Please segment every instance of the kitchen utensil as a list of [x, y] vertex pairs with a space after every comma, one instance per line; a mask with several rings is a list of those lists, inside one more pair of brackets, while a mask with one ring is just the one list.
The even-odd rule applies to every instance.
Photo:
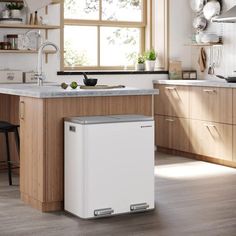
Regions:
[[210, 75], [214, 74], [214, 68], [212, 67], [213, 65], [213, 55], [212, 46], [210, 49], [210, 61], [208, 70], [208, 74]]
[[236, 76], [231, 76], [225, 77], [220, 75], [216, 75], [217, 78], [218, 76], [218, 78], [226, 80], [228, 82], [232, 83], [236, 83]]
[[191, 0], [190, 3], [190, 4], [192, 11], [196, 12], [200, 12], [203, 8], [204, 6], [204, 2], [206, 1], [202, 0]]
[[206, 62], [207, 58], [206, 53], [204, 48], [203, 47], [200, 49], [200, 53], [199, 57], [198, 62], [200, 69], [201, 72], [204, 72], [206, 68]]
[[202, 31], [206, 28], [207, 24], [207, 20], [202, 16], [198, 16], [194, 18], [193, 23], [193, 28], [197, 30], [198, 31]]
[[204, 7], [203, 10], [204, 17], [208, 20], [210, 20], [215, 16], [219, 15], [221, 10], [221, 6], [219, 2], [220, 1], [214, 0], [210, 1], [208, 1]]
[[96, 85], [98, 80], [95, 78], [87, 78], [89, 77], [85, 74], [87, 73], [83, 73], [84, 79], [83, 81], [86, 86], [95, 86]]
[[222, 46], [216, 45], [212, 48], [216, 49], [216, 59], [217, 57], [216, 62], [216, 67], [219, 67], [221, 63], [222, 53]]

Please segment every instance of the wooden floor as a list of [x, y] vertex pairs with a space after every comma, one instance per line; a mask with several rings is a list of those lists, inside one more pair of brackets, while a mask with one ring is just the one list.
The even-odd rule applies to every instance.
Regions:
[[[17, 186], [9, 187], [7, 183], [7, 176], [4, 174], [0, 174], [0, 236], [29, 236], [39, 235], [46, 236], [111, 236], [115, 235], [124, 236], [150, 236], [182, 236], [186, 235], [217, 236], [236, 236], [236, 170], [229, 168], [184, 158], [161, 154], [157, 155], [155, 172], [156, 176], [156, 210], [151, 212], [131, 215], [126, 215], [103, 219], [91, 220], [82, 220], [62, 212], [54, 213], [41, 213], [23, 204], [19, 199], [19, 189]], [[14, 178], [16, 183], [18, 178]]]

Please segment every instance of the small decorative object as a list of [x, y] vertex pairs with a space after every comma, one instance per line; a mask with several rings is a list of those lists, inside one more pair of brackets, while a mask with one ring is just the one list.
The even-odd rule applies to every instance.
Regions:
[[176, 61], [172, 60], [170, 61], [169, 62], [169, 79], [172, 80], [178, 80], [182, 79], [182, 62], [180, 61]]
[[35, 11], [34, 18], [34, 25], [38, 25], [38, 15], [37, 11]]
[[33, 25], [34, 24], [34, 20], [32, 12], [30, 15], [29, 24], [29, 25]]
[[6, 19], [10, 18], [10, 10], [6, 9], [7, 10], [3, 10], [1, 16], [2, 14], [2, 18]]
[[135, 69], [138, 71], [144, 71], [145, 69], [145, 57], [143, 55], [139, 55], [137, 59], [136, 66], [135, 64]]
[[19, 3], [15, 2], [17, 3], [11, 3], [6, 5], [6, 7], [9, 11], [10, 9], [11, 14], [11, 18], [22, 18], [21, 10], [24, 8], [24, 4]]
[[152, 49], [148, 51], [145, 54], [146, 63], [145, 61], [146, 69], [148, 71], [154, 71], [155, 67], [156, 60], [157, 56], [156, 51], [155, 53], [154, 49]]
[[202, 39], [203, 33], [201, 32], [197, 32], [195, 35], [195, 39], [196, 43], [202, 43]]
[[197, 71], [195, 70], [184, 70], [182, 73], [182, 79], [185, 80], [197, 80]]

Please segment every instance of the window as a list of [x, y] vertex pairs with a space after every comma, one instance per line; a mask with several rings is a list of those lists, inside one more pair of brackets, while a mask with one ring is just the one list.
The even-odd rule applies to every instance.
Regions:
[[64, 0], [64, 7], [64, 69], [122, 69], [125, 67], [129, 68], [134, 65], [134, 61], [137, 55], [138, 54], [144, 51], [145, 39], [146, 15], [146, 0]]

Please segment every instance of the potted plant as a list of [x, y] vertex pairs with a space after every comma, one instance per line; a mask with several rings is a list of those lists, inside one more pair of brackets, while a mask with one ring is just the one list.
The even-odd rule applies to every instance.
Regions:
[[11, 4], [7, 4], [6, 7], [11, 13], [11, 17], [14, 18], [21, 18], [22, 16], [21, 11], [24, 7], [24, 4], [20, 3], [9, 3]]
[[156, 61], [157, 55], [154, 49], [152, 49], [150, 50], [145, 53], [146, 65], [146, 70], [150, 71], [154, 71], [155, 67], [155, 63]]
[[137, 71], [141, 71], [145, 70], [145, 57], [143, 55], [139, 55], [137, 59], [136, 66], [135, 64], [135, 68]]

